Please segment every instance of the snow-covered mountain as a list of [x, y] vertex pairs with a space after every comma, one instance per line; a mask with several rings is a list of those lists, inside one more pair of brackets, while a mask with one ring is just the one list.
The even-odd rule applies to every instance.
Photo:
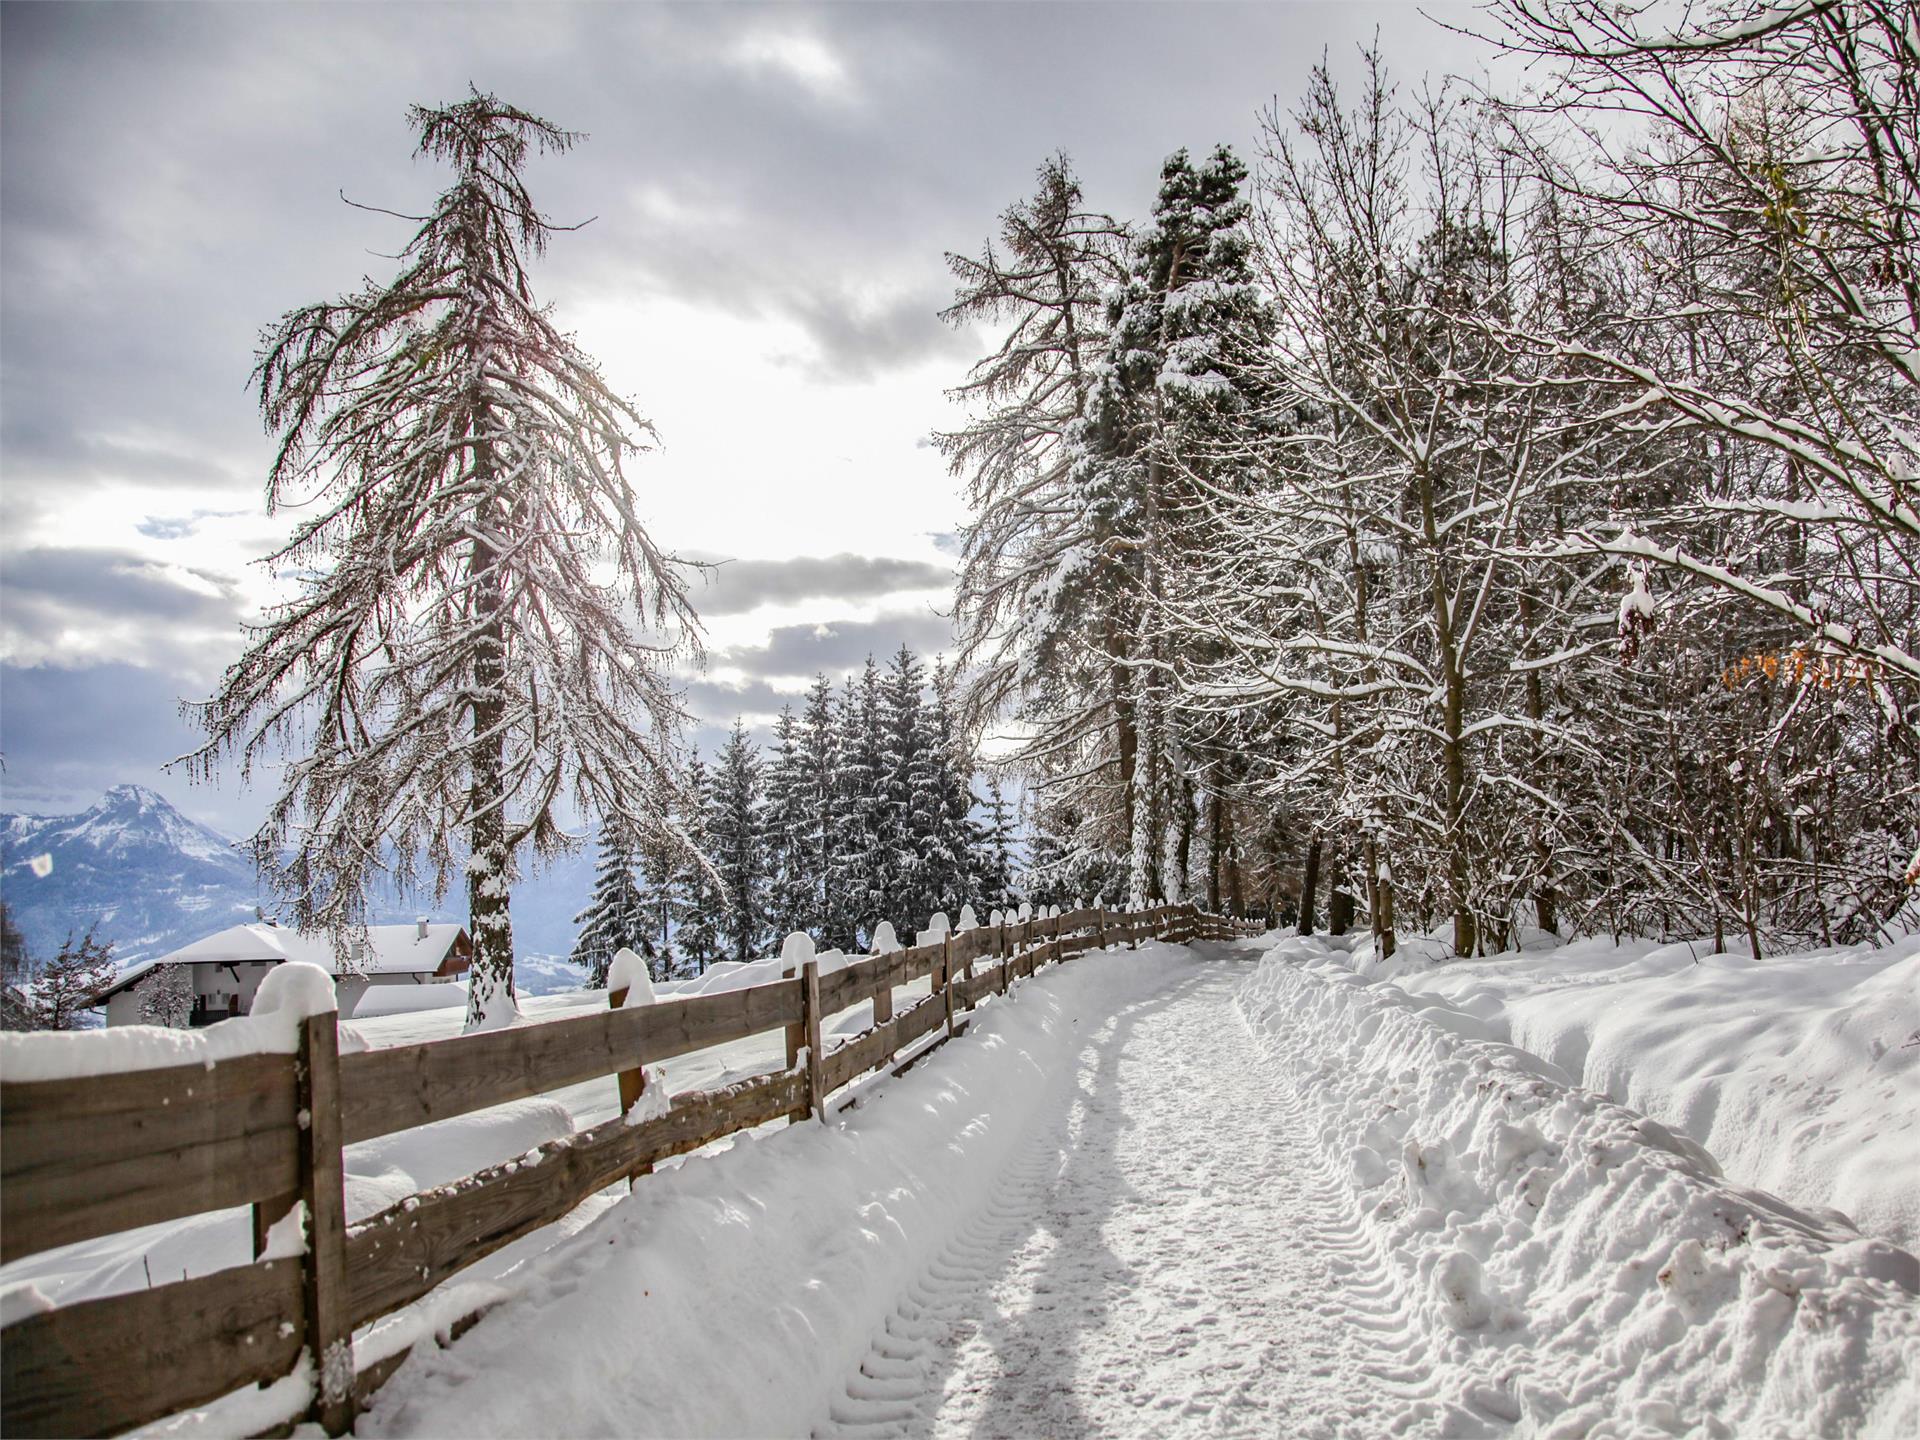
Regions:
[[[65, 816], [0, 815], [0, 891], [36, 958], [53, 955], [67, 935], [93, 931], [113, 943], [115, 960], [125, 966], [178, 948], [235, 923], [253, 919], [258, 906], [273, 913], [274, 897], [259, 884], [251, 861], [238, 842], [183, 815], [161, 795], [137, 784], [114, 786], [89, 810]], [[564, 859], [514, 889], [513, 912], [517, 952], [516, 987], [524, 994], [544, 994], [579, 986], [582, 976], [563, 959], [574, 943], [573, 915], [587, 902], [593, 874], [590, 853]], [[464, 920], [457, 906], [415, 907], [390, 893], [373, 897], [370, 918], [376, 922], [408, 921], [423, 912], [436, 919]]]
[[116, 960], [126, 963], [159, 954], [252, 916], [260, 898], [252, 864], [230, 839], [184, 816], [160, 795], [137, 784], [113, 787], [89, 810], [66, 816], [8, 815], [0, 818], [0, 889], [34, 956], [44, 958], [55, 952], [69, 932], [78, 935], [92, 927], [100, 938], [114, 941]]

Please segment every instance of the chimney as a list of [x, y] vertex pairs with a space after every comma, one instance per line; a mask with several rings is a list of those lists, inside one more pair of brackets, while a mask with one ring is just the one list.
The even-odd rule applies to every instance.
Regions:
[[421, 915], [416, 921], [417, 933], [417, 940], [425, 941], [428, 936], [429, 918]]

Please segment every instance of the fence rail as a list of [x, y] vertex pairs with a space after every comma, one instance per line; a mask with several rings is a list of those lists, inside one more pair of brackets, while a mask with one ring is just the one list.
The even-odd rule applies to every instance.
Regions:
[[[1125, 914], [1085, 908], [1062, 916], [978, 927], [822, 973], [816, 960], [767, 984], [625, 1009], [618, 991], [609, 1011], [476, 1035], [340, 1055], [335, 1015], [306, 1019], [297, 1052], [66, 1080], [0, 1082], [0, 1261], [208, 1211], [253, 1205], [256, 1257], [264, 1252], [268, 1227], [298, 1204], [306, 1206], [306, 1252], [33, 1314], [0, 1330], [0, 1430], [50, 1436], [115, 1433], [288, 1373], [306, 1356], [316, 1383], [310, 1416], [336, 1435], [403, 1356], [389, 1357], [356, 1376], [351, 1339], [356, 1328], [413, 1302], [498, 1249], [555, 1221], [606, 1186], [744, 1129], [825, 1115], [826, 1097], [938, 1032], [955, 1034], [966, 1012], [1041, 967], [1111, 943], [1234, 937], [1252, 927], [1184, 905]], [[785, 1067], [713, 1090], [676, 1096], [665, 1113], [634, 1125], [623, 1115], [348, 1225], [344, 1215], [344, 1146], [610, 1075], [619, 1076], [623, 1113], [642, 1091], [642, 1066], [770, 1032], [785, 1034]], [[823, 1020], [871, 999], [874, 1024], [829, 1050], [821, 1042]], [[931, 976], [931, 993], [895, 1014], [894, 991]]]

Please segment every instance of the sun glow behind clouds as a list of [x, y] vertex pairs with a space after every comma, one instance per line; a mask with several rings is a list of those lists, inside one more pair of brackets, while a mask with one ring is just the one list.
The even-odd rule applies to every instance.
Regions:
[[849, 103], [855, 99], [853, 76], [841, 57], [818, 36], [794, 30], [756, 29], [743, 34], [733, 46], [729, 57], [735, 66], [750, 73], [771, 73], [795, 82], [818, 99], [835, 103]]

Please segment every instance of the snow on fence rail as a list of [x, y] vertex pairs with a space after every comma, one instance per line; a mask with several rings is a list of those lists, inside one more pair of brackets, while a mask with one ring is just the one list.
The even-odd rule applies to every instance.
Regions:
[[[457, 1272], [564, 1215], [606, 1186], [743, 1129], [824, 1114], [824, 1098], [934, 1032], [956, 1033], [956, 1015], [1040, 967], [1108, 943], [1233, 937], [1248, 927], [1184, 904], [1125, 915], [1098, 909], [971, 929], [821, 973], [816, 960], [774, 983], [626, 1008], [573, 1018], [387, 1049], [341, 1054], [335, 1013], [301, 1018], [294, 1053], [234, 1054], [190, 1064], [52, 1079], [0, 1078], [0, 1262], [121, 1231], [242, 1205], [253, 1206], [256, 1261], [207, 1275], [43, 1310], [0, 1328], [0, 1429], [9, 1434], [114, 1434], [248, 1386], [303, 1372], [312, 1391], [310, 1416], [336, 1435], [409, 1352], [385, 1356], [355, 1373], [354, 1330], [419, 1299]], [[343, 1199], [343, 1146], [609, 1075], [621, 1076], [622, 1108], [631, 1112], [347, 1225]], [[635, 1123], [644, 1065], [773, 1030], [786, 1032], [786, 1067], [718, 1089], [680, 1095], [661, 1113]], [[875, 1024], [830, 1052], [821, 1045], [822, 1019], [872, 998]], [[932, 993], [895, 1016], [893, 989], [932, 976]]]

